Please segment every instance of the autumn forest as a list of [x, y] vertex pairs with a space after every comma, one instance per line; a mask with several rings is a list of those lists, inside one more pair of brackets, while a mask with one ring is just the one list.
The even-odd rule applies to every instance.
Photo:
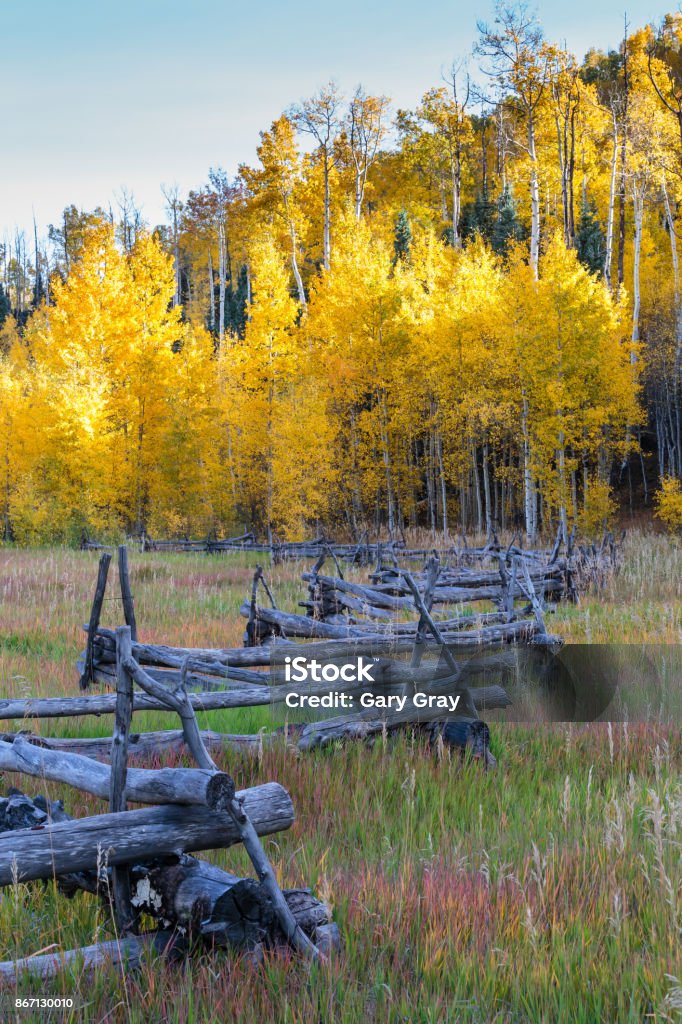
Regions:
[[589, 51], [582, 61], [549, 41], [525, 9], [500, 6], [490, 24], [481, 24], [475, 53], [451, 64], [411, 109], [395, 109], [388, 97], [328, 83], [263, 128], [251, 163], [231, 176], [216, 166], [188, 195], [166, 186], [167, 223], [148, 226], [130, 193], [122, 192], [116, 209], [67, 209], [43, 240], [32, 229], [12, 231], [0, 250], [0, 536], [23, 544], [122, 534], [220, 536], [246, 528], [296, 539], [320, 526], [349, 536], [418, 527], [454, 534], [495, 528], [523, 530], [529, 540], [558, 529], [596, 532], [623, 511], [658, 510], [673, 528], [682, 525], [682, 299], [679, 261], [682, 214], [682, 15], [671, 15], [654, 27], [628, 27], [610, 52]]

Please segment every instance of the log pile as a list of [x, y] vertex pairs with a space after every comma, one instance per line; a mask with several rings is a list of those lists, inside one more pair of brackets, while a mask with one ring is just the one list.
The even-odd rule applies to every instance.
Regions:
[[[114, 633], [115, 695], [77, 697], [80, 713], [107, 712], [115, 714], [113, 737], [108, 743], [109, 766], [92, 758], [108, 753], [101, 740], [85, 753], [76, 753], [67, 741], [37, 741], [21, 733], [0, 739], [0, 771], [65, 783], [108, 802], [108, 812], [77, 820], [70, 819], [61, 806], [37, 798], [33, 802], [16, 790], [0, 803], [0, 886], [54, 879], [70, 895], [79, 887], [99, 894], [112, 906], [117, 927], [136, 957], [146, 945], [174, 944], [174, 936], [221, 945], [247, 947], [288, 944], [306, 956], [319, 961], [339, 939], [327, 907], [303, 889], [282, 893], [259, 838], [289, 828], [294, 820], [292, 801], [284, 788], [272, 782], [236, 793], [232, 777], [218, 769], [195, 719], [196, 696], [186, 690], [187, 657], [175, 686], [154, 677], [135, 659], [130, 625]], [[182, 740], [197, 768], [149, 769], [128, 767], [128, 753], [136, 747], [130, 728], [133, 712], [149, 703], [180, 716]], [[241, 842], [255, 867], [256, 879], [237, 878], [189, 855], [197, 851], [224, 848]], [[48, 974], [58, 970], [62, 961], [53, 957], [0, 965], [0, 979], [12, 979], [24, 968]], [[141, 913], [155, 917], [160, 925], [156, 933], [137, 936]], [[83, 951], [89, 963], [100, 963], [107, 944]], [[46, 701], [38, 701], [23, 712], [44, 715]], [[15, 718], [20, 709], [5, 701], [2, 716]], [[53, 714], [73, 713], [66, 698], [66, 708], [52, 707]], [[262, 695], [269, 687], [260, 684], [251, 696]], [[148, 806], [128, 810], [129, 802]], [[92, 668], [95, 672], [96, 654], [93, 646]], [[76, 952], [64, 954], [67, 963]]]

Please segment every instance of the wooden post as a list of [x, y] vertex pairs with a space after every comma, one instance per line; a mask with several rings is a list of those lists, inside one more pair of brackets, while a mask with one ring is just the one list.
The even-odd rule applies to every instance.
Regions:
[[515, 563], [520, 560], [525, 580], [525, 585], [519, 581], [520, 586], [525, 590], [529, 600], [539, 629], [540, 635], [545, 635], [547, 632], [544, 620], [542, 606], [537, 596], [529, 571], [526, 559], [515, 559]]
[[[437, 644], [441, 645], [441, 653], [455, 678], [460, 678], [462, 673], [462, 666], [457, 664], [442, 635], [425, 604], [414, 580], [409, 572], [401, 571], [400, 574], [407, 584], [412, 594], [416, 606], [420, 614], [420, 622], [429, 629]], [[461, 710], [478, 719], [479, 715], [468, 687], [463, 687], [460, 694]]]
[[128, 564], [128, 554], [126, 545], [122, 545], [118, 547], [118, 562], [119, 578], [125, 621], [130, 628], [131, 636], [132, 641], [136, 642], [138, 638], [134, 606], [134, 599], [131, 591]]
[[[432, 556], [427, 563], [427, 572], [426, 583], [423, 600], [425, 609], [430, 612], [432, 608], [434, 591], [440, 570], [440, 563], [437, 556]], [[411, 657], [410, 666], [413, 670], [419, 667], [423, 656], [426, 638], [427, 623], [420, 611], [413, 651]], [[402, 693], [409, 698], [413, 698], [415, 691], [414, 680], [409, 680]]]
[[[122, 812], [127, 810], [126, 787], [128, 740], [133, 710], [133, 681], [124, 664], [131, 655], [131, 626], [123, 626], [116, 629], [116, 708], [111, 757], [110, 812]], [[130, 879], [127, 865], [112, 867], [112, 889], [115, 919], [120, 935], [133, 931], [135, 917], [130, 900]], [[127, 550], [119, 547], [119, 567], [121, 552]]]
[[87, 689], [93, 679], [93, 648], [95, 636], [99, 625], [106, 586], [111, 555], [105, 551], [100, 558], [97, 581], [88, 628], [88, 635], [84, 670], [79, 683], [81, 690]]

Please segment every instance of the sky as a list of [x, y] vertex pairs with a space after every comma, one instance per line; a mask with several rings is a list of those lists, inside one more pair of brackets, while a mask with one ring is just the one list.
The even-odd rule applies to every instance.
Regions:
[[[413, 107], [454, 58], [468, 55], [477, 36], [476, 19], [493, 20], [493, 0], [476, 7], [457, 0], [349, 0], [329, 6], [316, 0], [143, 0], [0, 0], [0, 237], [17, 226], [31, 230], [34, 216], [41, 234], [71, 202], [83, 209], [114, 205], [122, 187], [133, 193], [145, 219], [153, 225], [165, 219], [161, 185], [178, 185], [182, 193], [202, 185], [211, 166], [222, 166], [232, 175], [240, 163], [254, 163], [259, 132], [292, 103], [315, 92], [333, 77], [346, 92], [361, 82], [368, 90], [390, 96], [395, 107]], [[589, 47], [614, 48], [622, 35], [624, 0], [565, 0], [561, 3], [540, 2], [534, 5], [548, 40], [564, 43], [581, 58]], [[627, 13], [632, 28], [659, 20], [674, 3], [628, 0]]]

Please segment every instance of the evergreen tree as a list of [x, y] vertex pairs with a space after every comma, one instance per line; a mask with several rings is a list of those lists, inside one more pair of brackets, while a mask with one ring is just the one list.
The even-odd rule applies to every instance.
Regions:
[[497, 205], [497, 217], [492, 229], [491, 243], [494, 251], [502, 255], [506, 255], [511, 242], [521, 240], [523, 236], [523, 228], [519, 221], [517, 213], [517, 204], [509, 187], [505, 186], [499, 198]]
[[486, 190], [477, 193], [474, 202], [465, 204], [462, 211], [462, 234], [465, 239], [472, 238], [478, 233], [486, 241], [490, 243], [492, 238], [495, 221], [496, 206], [489, 198]]
[[592, 273], [599, 273], [603, 270], [605, 250], [605, 237], [598, 217], [595, 203], [592, 201], [583, 203], [576, 234], [576, 248], [578, 257], [582, 264]]
[[0, 327], [11, 313], [10, 302], [2, 284], [0, 282]]
[[394, 264], [401, 260], [405, 261], [409, 258], [412, 239], [412, 233], [408, 215], [403, 207], [398, 214], [395, 221], [394, 236]]

